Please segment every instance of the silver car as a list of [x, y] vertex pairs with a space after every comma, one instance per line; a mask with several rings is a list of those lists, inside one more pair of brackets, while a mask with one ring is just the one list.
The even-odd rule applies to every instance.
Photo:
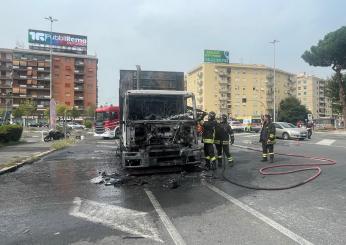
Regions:
[[303, 139], [307, 138], [307, 130], [303, 128], [300, 128], [296, 127], [292, 124], [285, 122], [276, 122], [274, 123], [276, 130], [276, 136], [277, 138], [281, 138], [285, 140], [292, 139], [300, 139], [305, 140]]

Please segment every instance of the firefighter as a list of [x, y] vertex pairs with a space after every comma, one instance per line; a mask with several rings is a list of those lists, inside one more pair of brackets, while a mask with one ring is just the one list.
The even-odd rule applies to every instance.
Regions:
[[220, 123], [218, 123], [216, 130], [215, 137], [215, 141], [214, 141], [217, 151], [218, 164], [220, 168], [222, 165], [223, 152], [226, 155], [228, 162], [230, 166], [233, 166], [233, 158], [230, 152], [229, 147], [230, 141], [232, 145], [234, 142], [234, 134], [232, 129], [228, 122], [228, 117], [224, 113], [221, 117], [221, 119]]
[[217, 125], [216, 118], [215, 120], [216, 114], [212, 111], [208, 113], [208, 121], [204, 122], [203, 124], [202, 141], [204, 144], [204, 150], [206, 161], [206, 168], [208, 169], [215, 170], [216, 168], [216, 158], [214, 152], [214, 144], [215, 130]]
[[265, 115], [260, 135], [260, 141], [262, 144], [262, 148], [263, 152], [262, 157], [262, 161], [267, 161], [268, 157], [269, 154], [271, 164], [274, 160], [274, 148], [275, 140], [276, 136], [275, 135], [276, 131], [275, 126], [272, 121], [270, 115]]

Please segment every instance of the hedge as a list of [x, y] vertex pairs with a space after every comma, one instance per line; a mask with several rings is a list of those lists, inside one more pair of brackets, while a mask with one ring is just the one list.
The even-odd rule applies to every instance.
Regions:
[[0, 126], [0, 142], [4, 143], [12, 141], [19, 141], [21, 137], [23, 129], [23, 127], [19, 125], [4, 125]]

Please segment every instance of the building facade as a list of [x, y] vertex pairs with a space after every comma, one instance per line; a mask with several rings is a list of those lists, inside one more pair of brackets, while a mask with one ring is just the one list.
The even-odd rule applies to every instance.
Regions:
[[[50, 55], [49, 51], [45, 51], [26, 49], [0, 49], [0, 65], [1, 69], [0, 78], [0, 107], [10, 110], [17, 107], [26, 100], [30, 99], [36, 104], [38, 111], [43, 111], [49, 107], [50, 95]], [[88, 106], [97, 106], [97, 57], [88, 55], [66, 53], [60, 52], [53, 52], [52, 59], [52, 96], [58, 104], [65, 104], [70, 107], [75, 107], [80, 110], [84, 110]]]
[[305, 105], [312, 114], [314, 119], [317, 119], [323, 117], [332, 117], [331, 101], [325, 94], [325, 89], [326, 83], [323, 79], [310, 75], [304, 74], [297, 75], [297, 98], [300, 100], [301, 104]]
[[[204, 63], [186, 74], [186, 87], [188, 91], [193, 91], [196, 95], [196, 100], [197, 108], [207, 111], [215, 111], [218, 115], [223, 114], [227, 114], [234, 118], [258, 117], [267, 113], [273, 115], [274, 107], [274, 88], [273, 69], [262, 65], [230, 64]], [[276, 98], [275, 103], [277, 112], [281, 101], [291, 95], [295, 96], [296, 92], [296, 75], [277, 69], [276, 72]]]

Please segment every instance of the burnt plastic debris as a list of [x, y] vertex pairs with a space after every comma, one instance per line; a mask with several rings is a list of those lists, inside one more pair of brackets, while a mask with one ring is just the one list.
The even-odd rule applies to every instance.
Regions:
[[175, 189], [179, 187], [180, 186], [179, 182], [176, 178], [172, 178], [168, 180], [167, 183], [164, 184], [163, 187], [171, 189]]

